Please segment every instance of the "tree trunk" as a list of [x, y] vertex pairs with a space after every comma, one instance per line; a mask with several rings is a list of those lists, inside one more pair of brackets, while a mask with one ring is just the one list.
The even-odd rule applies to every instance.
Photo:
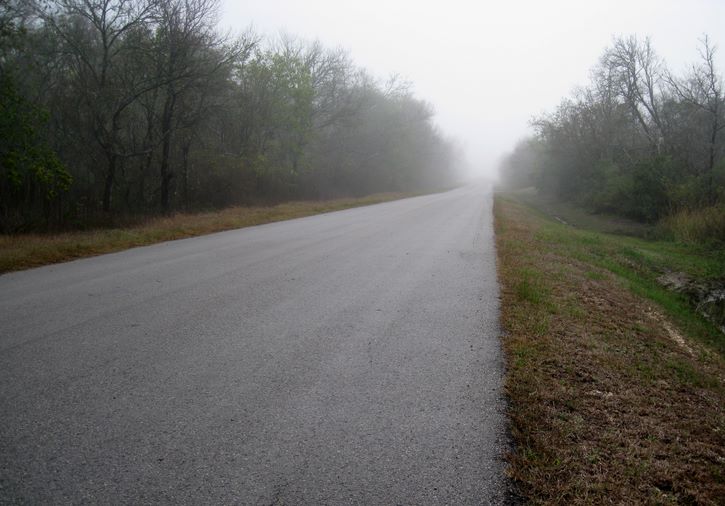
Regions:
[[111, 199], [113, 188], [115, 176], [116, 164], [116, 155], [109, 155], [108, 170], [106, 176], [103, 195], [102, 200], [102, 208], [104, 212], [108, 213], [111, 209]]
[[146, 209], [147, 205], [145, 197], [145, 181], [146, 175], [150, 173], [153, 159], [153, 128], [152, 119], [150, 116], [147, 120], [147, 131], [144, 143], [144, 148], [147, 152], [143, 159], [140, 169], [138, 184], [138, 194], [137, 198], [142, 210]]
[[170, 136], [168, 136], [163, 140], [162, 151], [162, 156], [160, 169], [161, 181], [161, 208], [164, 213], [168, 213], [170, 209], [170, 185], [173, 175], [170, 171], [169, 166], [170, 140]]
[[173, 173], [171, 172], [169, 163], [171, 144], [173, 115], [175, 102], [175, 96], [172, 92], [167, 98], [163, 110], [161, 128], [163, 137], [160, 169], [161, 183], [161, 208], [164, 213], [168, 213], [170, 209], [170, 193], [171, 181], [173, 178]]
[[183, 187], [183, 191], [184, 209], [188, 211], [189, 204], [188, 185], [188, 161], [191, 142], [192, 141], [188, 140], [183, 143], [182, 150], [182, 167]]
[[707, 193], [708, 205], [715, 205], [716, 197], [714, 185], [714, 174], [716, 151], [717, 134], [719, 125], [715, 119], [712, 126], [709, 150], [708, 170]]

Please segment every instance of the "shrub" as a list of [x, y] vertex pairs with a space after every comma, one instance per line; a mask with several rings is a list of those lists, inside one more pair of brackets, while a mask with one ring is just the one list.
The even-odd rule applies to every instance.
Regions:
[[682, 242], [714, 245], [725, 244], [725, 204], [721, 203], [712, 206], [694, 210], [684, 209], [665, 218], [662, 223], [666, 231], [670, 233], [677, 240]]

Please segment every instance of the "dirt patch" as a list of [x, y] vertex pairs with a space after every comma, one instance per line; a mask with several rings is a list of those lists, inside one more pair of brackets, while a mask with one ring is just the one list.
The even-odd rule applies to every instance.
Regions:
[[650, 303], [634, 295], [620, 279], [576, 258], [539, 232], [544, 221], [516, 203], [499, 200], [495, 203], [496, 236], [502, 294], [502, 316], [508, 365], [506, 383], [516, 449], [510, 458], [510, 472], [532, 504], [718, 504], [725, 495], [725, 391], [722, 380], [725, 365], [721, 356], [692, 341]]
[[677, 345], [691, 356], [695, 356], [693, 349], [686, 341], [679, 331], [672, 326], [663, 315], [656, 310], [650, 307], [648, 307], [645, 313], [648, 317], [661, 326], [667, 333], [667, 334]]

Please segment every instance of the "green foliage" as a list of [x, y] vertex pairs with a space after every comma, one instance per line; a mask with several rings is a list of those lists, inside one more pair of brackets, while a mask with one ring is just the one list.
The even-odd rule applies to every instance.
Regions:
[[39, 132], [39, 127], [49, 119], [45, 113], [22, 97], [9, 73], [5, 72], [0, 78], [0, 193], [3, 197], [0, 206], [5, 216], [14, 209], [28, 207], [36, 193], [44, 201], [50, 201], [69, 188], [72, 178], [53, 150], [49, 148]]
[[312, 136], [312, 113], [315, 91], [312, 82], [311, 70], [300, 57], [268, 50], [259, 53], [246, 67], [244, 77], [248, 85], [246, 91], [241, 97], [247, 107], [256, 111], [250, 148], [244, 157], [256, 176], [259, 192], [286, 195], [296, 187], [302, 166], [305, 149]]
[[640, 161], [632, 167], [632, 189], [627, 195], [627, 203], [623, 208], [625, 216], [652, 223], [665, 214], [670, 203], [667, 192], [667, 183], [673, 176], [670, 159], [666, 157], [656, 157]]

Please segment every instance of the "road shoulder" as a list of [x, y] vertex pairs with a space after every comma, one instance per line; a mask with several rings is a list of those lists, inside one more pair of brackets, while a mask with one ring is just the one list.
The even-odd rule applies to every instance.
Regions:
[[509, 396], [515, 450], [512, 455], [510, 474], [533, 503], [561, 502], [586, 505], [606, 500], [615, 503], [681, 503], [715, 504], [725, 493], [722, 470], [725, 459], [725, 381], [725, 363], [721, 354], [703, 342], [689, 337], [658, 305], [632, 292], [625, 279], [593, 263], [567, 240], [587, 241], [574, 229], [548, 219], [515, 202], [498, 197], [495, 204], [496, 241], [502, 296], [502, 319], [507, 365], [506, 391]]

